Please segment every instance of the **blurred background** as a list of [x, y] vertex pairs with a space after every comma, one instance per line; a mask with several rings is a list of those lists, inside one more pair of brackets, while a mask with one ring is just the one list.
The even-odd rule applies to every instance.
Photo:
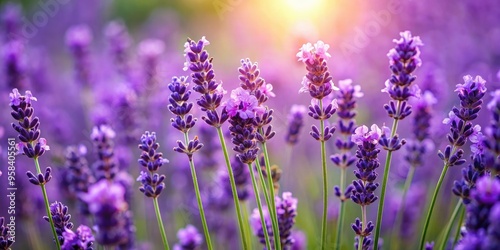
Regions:
[[[42, 160], [42, 166], [52, 166], [57, 170], [54, 179], [48, 187], [52, 200], [68, 201], [63, 180], [66, 147], [73, 145], [86, 145], [89, 165], [97, 158], [89, 137], [93, 125], [109, 124], [117, 131], [116, 156], [121, 168], [135, 180], [139, 171], [136, 161], [140, 153], [136, 148], [141, 134], [147, 130], [157, 132], [164, 156], [171, 161], [164, 169], [167, 179], [168, 192], [162, 196], [168, 235], [175, 243], [175, 231], [189, 223], [194, 224], [201, 231], [185, 157], [170, 150], [182, 136], [170, 127], [171, 114], [166, 109], [169, 92], [166, 86], [173, 76], [189, 75], [182, 69], [184, 65], [183, 46], [187, 38], [198, 40], [204, 35], [211, 43], [207, 48], [213, 60], [216, 77], [228, 91], [239, 86], [238, 69], [241, 59], [248, 58], [259, 63], [262, 78], [273, 85], [276, 96], [267, 104], [275, 110], [273, 125], [278, 134], [270, 143], [271, 161], [283, 170], [280, 192], [289, 190], [300, 200], [296, 228], [307, 236], [308, 249], [314, 249], [319, 240], [321, 207], [320, 158], [319, 145], [307, 135], [313, 120], [306, 118], [299, 144], [292, 147], [284, 142], [290, 107], [294, 104], [309, 105], [309, 94], [298, 94], [302, 78], [306, 72], [295, 56], [302, 44], [321, 40], [330, 45], [329, 67], [335, 83], [349, 77], [365, 94], [357, 106], [357, 124], [391, 124], [382, 106], [389, 101], [388, 95], [380, 92], [389, 75], [387, 52], [394, 46], [393, 39], [399, 39], [399, 32], [409, 30], [423, 41], [422, 54], [423, 65], [417, 72], [419, 88], [431, 91], [437, 97], [432, 132], [436, 150], [444, 148], [443, 135], [449, 131], [441, 122], [458, 100], [453, 91], [464, 75], [482, 75], [491, 91], [500, 86], [500, 2], [493, 0], [474, 1], [392, 0], [181, 0], [33, 0], [5, 1], [1, 0], [1, 51], [0, 92], [2, 97], [0, 128], [2, 156], [6, 157], [7, 139], [16, 136], [10, 125], [8, 95], [14, 87], [24, 90], [31, 90], [38, 99], [34, 108], [40, 117], [43, 136], [47, 138], [51, 149]], [[29, 249], [37, 239], [27, 241], [30, 228], [42, 233], [40, 249], [49, 249], [49, 228], [41, 218], [44, 211], [37, 209], [40, 200], [24, 178], [26, 169], [32, 169], [30, 160], [17, 156], [19, 190], [18, 205], [19, 221], [15, 249]], [[149, 200], [137, 191], [138, 183], [133, 182], [133, 208], [138, 249], [158, 249], [159, 239]], [[201, 156], [196, 160], [203, 176], [201, 185], [208, 198], [219, 170], [225, 169], [221, 154], [219, 150], [213, 154], [213, 167]], [[417, 173], [415, 183], [435, 183], [442, 164], [433, 151], [427, 158], [425, 169]], [[460, 169], [449, 174], [436, 218], [447, 214], [457, 198], [451, 196], [450, 185], [460, 174]], [[392, 194], [397, 199], [399, 186], [407, 168], [403, 160], [404, 152], [398, 152], [393, 160]], [[231, 249], [238, 241], [234, 230], [222, 229], [217, 234], [220, 249]], [[344, 248], [350, 249], [354, 235], [348, 225], [359, 215], [357, 206], [349, 202]], [[333, 239], [338, 201], [332, 194], [330, 231]], [[410, 135], [411, 123], [409, 119], [403, 122], [398, 132], [404, 137]], [[330, 163], [330, 187], [338, 184], [338, 170]], [[229, 228], [234, 225], [233, 211], [224, 213]], [[5, 197], [5, 175], [0, 180], [0, 201]], [[68, 202], [76, 222], [81, 220], [75, 205]], [[478, 123], [485, 125], [490, 116], [484, 111]], [[372, 207], [368, 219], [375, 220], [376, 206]], [[196, 130], [201, 131], [204, 123], [199, 119]], [[7, 216], [6, 211], [1, 204], [0, 216]], [[408, 245], [415, 241], [415, 236], [408, 236]], [[335, 153], [332, 141], [328, 154]], [[203, 114], [196, 108], [196, 116]], [[211, 218], [222, 216], [214, 213]]]

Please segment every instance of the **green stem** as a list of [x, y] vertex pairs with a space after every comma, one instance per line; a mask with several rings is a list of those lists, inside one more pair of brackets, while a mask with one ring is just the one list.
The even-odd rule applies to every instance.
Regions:
[[[445, 249], [451, 232], [453, 225], [458, 215], [462, 208], [462, 204], [461, 200], [459, 200], [454, 210], [450, 219], [447, 224], [444, 234], [444, 237], [443, 237], [439, 248], [437, 249], [443, 250]], [[460, 224], [458, 224], [458, 228], [460, 228]]]
[[249, 216], [247, 203], [244, 201], [239, 201], [240, 205], [240, 207], [242, 207], [243, 214], [244, 228], [245, 232], [244, 233], [244, 237], [246, 238], [246, 242], [248, 242], [250, 250], [252, 247], [252, 242], [250, 222], [250, 216]]
[[[275, 198], [274, 186], [273, 182], [271, 169], [270, 164], [269, 156], [266, 143], [264, 143], [266, 142], [262, 143], [262, 147], [264, 154], [265, 164], [266, 166], [268, 187], [270, 192], [270, 196], [269, 201], [270, 199], [271, 205], [270, 206], [268, 202], [268, 207], [271, 206], [269, 210], [271, 214], [270, 214], [272, 221], [274, 241], [275, 243], [275, 249], [280, 250], [281, 250], [281, 246], [279, 228], [276, 209]], [[260, 171], [260, 166], [259, 169]]]
[[[383, 179], [378, 209], [377, 216], [376, 226], [374, 238], [374, 250], [378, 250], [378, 244], [379, 240], [382, 221], [383, 210], [384, 208], [385, 196], [390, 168], [393, 150], [389, 150], [387, 154], [384, 170], [384, 174]], [[393, 121], [390, 138], [394, 137], [396, 133], [398, 125], [399, 119], [394, 119]], [[401, 101], [398, 101], [397, 106], [397, 114], [400, 111]]]
[[337, 232], [336, 238], [335, 249], [339, 250], [341, 246], [342, 234], [342, 229], [344, 222], [344, 210], [345, 204], [343, 195], [345, 182], [346, 180], [346, 170], [344, 166], [341, 167], [340, 185], [341, 197], [340, 201], [341, 201], [340, 205], [339, 214], [337, 221], [337, 228], [336, 232]]
[[401, 203], [399, 209], [397, 213], [396, 219], [393, 230], [391, 244], [392, 242], [391, 248], [396, 250], [399, 249], [399, 234], [403, 219], [404, 212], [406, 199], [408, 190], [411, 185], [415, 172], [416, 167], [412, 165], [410, 168], [407, 176], [405, 182], [403, 189], [403, 193], [401, 199]]
[[248, 241], [246, 240], [244, 226], [242, 218], [241, 210], [239, 202], [234, 176], [229, 157], [224, 137], [222, 131], [220, 127], [218, 127], [217, 130], [219, 138], [223, 152], [227, 168], [230, 181], [234, 204], [236, 209], [237, 216], [240, 233], [241, 242], [243, 249], [247, 250], [251, 248]]
[[345, 202], [343, 201], [341, 201], [339, 213], [339, 217], [337, 221], [337, 229], [336, 244], [335, 249], [337, 249], [337, 250], [341, 248], [342, 232], [342, 227], [344, 223], [344, 217]]
[[457, 227], [455, 235], [451, 249], [453, 249], [457, 242], [460, 237], [461, 231], [461, 229], [465, 215], [466, 210], [465, 207], [462, 206], [461, 209], [459, 221], [457, 225]]
[[[52, 216], [50, 210], [50, 206], [48, 196], [46, 191], [45, 184], [40, 184], [40, 185], [42, 192], [45, 205], [46, 212], [49, 219], [49, 224], [50, 222], [52, 233], [58, 250], [62, 249], [61, 248], [55, 228]], [[37, 174], [41, 174], [42, 173], [39, 165], [38, 157], [35, 157], [34, 160], [37, 172]]]
[[[366, 224], [366, 206], [362, 205], [362, 232], [366, 231], [365, 230]], [[358, 250], [362, 250], [363, 244], [364, 236], [360, 236], [359, 238], [358, 245]]]
[[[199, 210], [203, 228], [207, 245], [208, 249], [211, 250], [213, 249], [209, 232], [206, 220], [204, 209], [201, 198], [201, 196], [198, 183], [197, 176], [194, 164], [192, 157], [189, 157], [189, 162], [191, 171], [192, 179], [196, 195]], [[188, 132], [185, 132], [184, 135], [186, 146], [189, 144]]]
[[159, 206], [158, 202], [157, 197], [154, 197], [153, 200], [155, 211], [156, 216], [158, 225], [161, 235], [164, 247], [164, 249], [168, 250], [170, 249], [164, 227], [163, 223]]
[[262, 227], [265, 238], [266, 245], [266, 249], [272, 249], [271, 246], [269, 237], [267, 229], [267, 224], [266, 224], [264, 216], [258, 188], [254, 172], [252, 168], [252, 166], [249, 162], [248, 166], [251, 177], [255, 198], [258, 206], [260, 217]]
[[425, 239], [433, 211], [437, 197], [445, 176], [449, 167], [447, 163], [445, 163], [442, 171], [435, 189], [432, 197], [428, 212], [427, 213], [422, 233], [419, 245], [419, 249], [424, 249]]
[[[324, 119], [321, 119], [320, 122], [321, 154], [322, 165], [323, 183], [323, 207], [322, 226], [321, 249], [326, 249], [327, 222], [328, 200], [328, 185], [327, 181], [328, 179], [327, 172], [326, 153], [324, 137]], [[323, 101], [319, 99], [320, 110], [323, 110]]]

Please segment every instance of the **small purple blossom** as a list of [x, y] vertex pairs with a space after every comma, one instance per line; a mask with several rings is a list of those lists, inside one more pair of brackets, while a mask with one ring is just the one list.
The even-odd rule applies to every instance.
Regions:
[[296, 55], [297, 56], [299, 61], [313, 63], [313, 61], [317, 58], [321, 58], [324, 60], [326, 60], [332, 56], [326, 51], [328, 50], [330, 46], [322, 41], [319, 41], [314, 44], [314, 46], [310, 43], [304, 44]]
[[177, 232], [177, 236], [179, 240], [179, 243], [175, 245], [173, 249], [176, 250], [193, 250], [200, 249], [203, 242], [203, 240], [202, 236], [198, 231], [193, 225], [187, 225], [186, 228], [181, 229]]
[[225, 107], [229, 116], [233, 117], [237, 115], [242, 119], [251, 119], [255, 117], [255, 115], [260, 115], [265, 112], [265, 108], [260, 106], [258, 101], [256, 97], [243, 89], [243, 88], [239, 87], [231, 92], [231, 99], [226, 102]]
[[485, 93], [486, 91], [486, 81], [480, 76], [479, 75], [474, 78], [469, 75], [467, 75], [463, 77], [464, 83], [462, 84], [457, 84], [456, 87], [455, 91], [464, 94], [467, 92], [469, 92], [477, 90], [481, 93]]
[[363, 145], [364, 141], [373, 144], [377, 144], [379, 140], [382, 135], [382, 131], [377, 125], [373, 124], [370, 129], [367, 126], [363, 125], [355, 129], [355, 131], [351, 138], [352, 141], [358, 145]]
[[62, 234], [64, 239], [64, 243], [60, 246], [62, 250], [92, 250], [93, 241], [95, 240], [91, 230], [88, 226], [80, 225], [77, 229], [75, 234], [71, 229], [66, 229]]
[[4, 226], [4, 224], [5, 220], [4, 217], [0, 217], [0, 249], [5, 250], [9, 250], [12, 245], [13, 245], [15, 237], [10, 231], [8, 226]]

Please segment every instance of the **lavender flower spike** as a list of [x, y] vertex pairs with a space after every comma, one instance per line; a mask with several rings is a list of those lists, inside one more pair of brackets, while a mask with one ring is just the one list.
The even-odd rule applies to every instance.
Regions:
[[321, 247], [323, 250], [326, 246], [327, 224], [328, 196], [327, 170], [325, 142], [331, 138], [335, 130], [335, 127], [325, 126], [325, 120], [329, 119], [336, 111], [337, 107], [336, 99], [332, 99], [328, 101], [323, 101], [335, 90], [339, 89], [334, 86], [326, 61], [331, 55], [327, 52], [329, 45], [321, 41], [317, 41], [314, 46], [310, 43], [304, 44], [297, 54], [298, 60], [304, 63], [308, 72], [302, 81], [302, 87], [298, 93], [308, 92], [312, 98], [308, 114], [314, 119], [320, 121], [320, 129], [313, 125], [310, 134], [315, 140], [320, 141], [321, 147], [322, 170], [323, 176], [323, 209], [322, 224]]
[[61, 246], [62, 250], [93, 250], [92, 244], [93, 246], [94, 237], [90, 228], [84, 225], [81, 225], [77, 228], [76, 233], [68, 229], [61, 234], [64, 238], [64, 244]]
[[146, 171], [141, 171], [140, 175], [137, 179], [141, 184], [140, 191], [146, 196], [152, 198], [158, 197], [161, 193], [165, 186], [164, 182], [165, 176], [160, 174], [156, 173], [159, 169], [164, 163], [168, 163], [168, 160], [163, 158], [163, 154], [157, 151], [160, 145], [156, 141], [156, 136], [155, 132], [149, 133], [151, 132], [147, 131], [141, 136], [141, 143], [138, 147], [142, 150], [141, 155], [138, 161], [141, 166], [145, 168]]
[[78, 25], [70, 28], [66, 33], [66, 43], [70, 50], [74, 59], [75, 67], [75, 77], [78, 83], [84, 86], [90, 84], [90, 76], [89, 47], [93, 39], [91, 31], [89, 27], [85, 25]]
[[291, 108], [288, 119], [288, 128], [287, 133], [285, 139], [288, 144], [293, 145], [297, 144], [300, 131], [303, 125], [303, 118], [305, 114], [307, 109], [304, 105], [293, 105]]
[[33, 159], [36, 167], [36, 175], [30, 171], [27, 171], [27, 175], [29, 180], [32, 184], [40, 186], [43, 195], [46, 213], [50, 223], [52, 231], [52, 233], [56, 243], [57, 249], [60, 249], [60, 245], [50, 210], [49, 201], [45, 186], [52, 177], [51, 172], [51, 168], [48, 166], [43, 174], [40, 168], [38, 159], [46, 151], [50, 149], [45, 139], [40, 137], [41, 132], [39, 128], [40, 122], [38, 117], [33, 117], [34, 113], [32, 102], [37, 100], [30, 91], [26, 91], [23, 97], [19, 92], [15, 87], [9, 95], [10, 99], [10, 105], [12, 109], [11, 116], [18, 122], [11, 125], [18, 134], [18, 139], [21, 141], [17, 145], [18, 152], [25, 154], [28, 157]]
[[99, 244], [106, 246], [116, 246], [124, 244], [128, 241], [128, 229], [125, 227], [126, 223], [126, 214], [128, 206], [124, 198], [125, 190], [122, 185], [103, 179], [89, 187], [88, 193], [82, 194], [81, 198], [89, 204], [89, 211], [94, 216], [95, 226], [97, 232], [96, 239]]
[[443, 123], [450, 125], [450, 133], [446, 136], [450, 144], [446, 146], [444, 152], [439, 151], [438, 155], [443, 161], [444, 165], [439, 179], [433, 194], [427, 215], [420, 241], [420, 248], [423, 248], [428, 227], [438, 193], [445, 177], [449, 167], [460, 165], [467, 161], [463, 158], [464, 152], [461, 148], [471, 137], [481, 129], [478, 125], [473, 126], [472, 121], [477, 118], [486, 90], [486, 81], [480, 76], [473, 77], [469, 75], [463, 77], [465, 83], [456, 85], [456, 91], [460, 100], [460, 107], [453, 107], [449, 114], [449, 118], [445, 119]]
[[500, 90], [496, 90], [496, 91], [492, 93], [493, 99], [488, 103], [487, 107], [492, 114], [492, 118], [490, 122], [490, 126], [485, 129], [485, 135], [490, 139], [484, 141], [484, 146], [488, 149], [485, 155], [485, 160], [488, 164], [489, 168], [497, 173], [500, 173], [500, 111]]
[[195, 227], [191, 225], [187, 225], [185, 229], [180, 229], [177, 234], [177, 236], [180, 242], [174, 246], [173, 250], [197, 250], [201, 249], [201, 245], [203, 241], [202, 235], [200, 235], [196, 228], [197, 227]]

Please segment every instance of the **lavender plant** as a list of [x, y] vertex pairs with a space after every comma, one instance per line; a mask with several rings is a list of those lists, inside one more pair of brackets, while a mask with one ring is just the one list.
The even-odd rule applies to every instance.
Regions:
[[269, 97], [273, 97], [276, 95], [272, 92], [273, 86], [265, 81], [260, 75], [260, 72], [257, 63], [253, 63], [248, 59], [240, 61], [242, 66], [238, 69], [240, 74], [240, 87], [245, 90], [248, 91], [251, 96], [255, 96], [258, 102], [258, 106], [264, 110], [262, 114], [256, 113], [253, 123], [256, 131], [256, 138], [260, 143], [264, 154], [265, 170], [267, 177], [267, 184], [265, 183], [264, 178], [263, 171], [258, 160], [255, 161], [259, 175], [260, 182], [263, 188], [266, 203], [271, 207], [270, 211], [274, 238], [274, 245], [276, 249], [281, 249], [281, 243], [278, 237], [279, 231], [274, 199], [275, 195], [273, 180], [271, 174], [271, 169], [268, 150], [267, 149], [267, 141], [274, 137], [275, 133], [270, 124], [273, 118], [273, 110], [265, 106], [264, 105]]
[[197, 199], [199, 209], [208, 249], [212, 249], [212, 246], [209, 232], [206, 220], [205, 213], [202, 201], [195, 167], [193, 159], [193, 154], [203, 147], [203, 143], [202, 145], [196, 135], [193, 140], [189, 140], [189, 132], [197, 120], [190, 112], [194, 103], [188, 102], [191, 92], [188, 88], [188, 83], [185, 77], [178, 78], [174, 77], [169, 85], [171, 93], [169, 100], [170, 103], [168, 107], [171, 113], [176, 117], [171, 119], [172, 126], [184, 134], [184, 142], [179, 140], [177, 141], [178, 147], [174, 147], [174, 151], [186, 154], [189, 160], [192, 179]]
[[356, 218], [356, 221], [351, 226], [357, 236], [356, 243], [356, 248], [359, 250], [363, 249], [364, 250], [370, 249], [373, 240], [370, 237], [375, 226], [372, 222], [367, 220], [367, 212], [366, 207], [374, 202], [379, 198], [375, 195], [375, 191], [378, 187], [379, 183], [375, 182], [378, 175], [375, 171], [379, 166], [380, 164], [377, 157], [380, 151], [377, 147], [377, 145], [382, 136], [382, 130], [376, 125], [372, 125], [370, 129], [364, 125], [357, 128], [351, 138], [352, 141], [357, 145], [356, 158], [358, 158], [356, 165], [357, 170], [354, 170], [354, 174], [358, 180], [353, 180], [351, 187], [347, 189], [351, 191], [350, 197], [352, 201], [361, 206], [362, 219]]
[[168, 160], [163, 158], [163, 154], [161, 152], [157, 152], [160, 146], [156, 141], [156, 133], [147, 131], [141, 136], [141, 143], [138, 147], [142, 150], [141, 155], [138, 161], [140, 165], [146, 169], [146, 171], [141, 171], [141, 173], [137, 180], [141, 182], [141, 186], [139, 190], [147, 197], [153, 198], [153, 200], [157, 221], [165, 249], [170, 249], [165, 231], [161, 214], [157, 198], [165, 188], [164, 180], [166, 176], [156, 173], [164, 163], [168, 163]]
[[464, 152], [461, 148], [467, 141], [469, 137], [480, 129], [479, 125], [473, 126], [472, 121], [476, 119], [481, 108], [482, 100], [486, 92], [485, 81], [479, 75], [474, 78], [468, 75], [464, 77], [464, 84], [458, 84], [455, 90], [458, 94], [460, 101], [460, 108], [454, 107], [449, 114], [449, 118], [447, 118], [442, 122], [450, 126], [450, 133], [446, 136], [450, 144], [446, 146], [444, 152], [439, 151], [438, 155], [444, 164], [442, 171], [434, 191], [425, 220], [419, 247], [423, 248], [426, 235], [434, 208], [437, 196], [449, 167], [460, 165], [467, 161], [463, 158]]
[[[253, 95], [252, 95], [241, 87], [239, 87], [231, 92], [231, 99], [225, 104], [225, 108], [229, 116], [229, 131], [231, 132], [233, 148], [239, 160], [248, 166], [252, 182], [255, 197], [261, 217], [261, 221], [264, 233], [266, 245], [267, 249], [271, 249], [271, 245], [267, 228], [265, 222], [260, 196], [260, 195], [252, 165], [257, 158], [257, 154], [259, 149], [257, 145], [256, 127], [254, 123], [256, 115], [263, 115], [266, 109], [260, 106], [259, 107], [258, 99]], [[262, 182], [263, 189], [265, 190], [265, 182]]]
[[353, 98], [359, 98], [364, 95], [361, 91], [361, 87], [358, 85], [353, 86], [351, 78], [339, 81], [339, 91], [335, 92], [338, 106], [337, 113], [338, 117], [340, 118], [338, 122], [339, 131], [342, 137], [336, 139], [335, 146], [341, 153], [330, 156], [331, 161], [338, 167], [341, 169], [340, 182], [340, 186], [335, 186], [334, 189], [335, 195], [341, 200], [337, 222], [336, 248], [340, 248], [342, 239], [342, 229], [344, 222], [344, 202], [349, 199], [351, 188], [345, 186], [346, 182], [346, 169], [357, 161], [351, 152], [356, 144], [351, 140], [351, 136], [354, 132], [356, 127], [355, 119], [356, 113], [356, 100]]
[[308, 72], [302, 81], [302, 87], [298, 93], [303, 93], [308, 92], [312, 98], [308, 114], [314, 119], [320, 121], [320, 129], [313, 125], [310, 134], [315, 140], [320, 141], [321, 147], [322, 170], [323, 182], [323, 212], [322, 221], [321, 248], [325, 249], [326, 245], [327, 225], [328, 191], [326, 153], [325, 143], [331, 138], [335, 130], [335, 127], [325, 126], [325, 122], [336, 112], [337, 106], [337, 99], [330, 99], [331, 103], [325, 103], [323, 99], [331, 94], [335, 90], [339, 90], [334, 85], [329, 71], [327, 65], [327, 59], [332, 56], [327, 52], [329, 45], [319, 41], [314, 46], [310, 43], [304, 44], [297, 54], [298, 60], [304, 63]]
[[9, 95], [10, 99], [11, 115], [18, 122], [11, 125], [18, 134], [18, 138], [20, 141], [17, 145], [19, 153], [26, 155], [29, 158], [33, 159], [36, 169], [36, 175], [30, 171], [26, 172], [29, 180], [32, 184], [40, 186], [43, 195], [47, 216], [51, 226], [52, 232], [57, 249], [61, 249], [60, 243], [56, 231], [54, 222], [50, 210], [49, 201], [45, 185], [52, 179], [52, 169], [49, 167], [46, 168], [44, 173], [42, 173], [39, 163], [39, 157], [43, 155], [46, 151], [50, 149], [45, 138], [41, 138], [41, 132], [39, 128], [40, 124], [39, 118], [34, 115], [34, 109], [32, 105], [32, 102], [37, 100], [30, 91], [26, 91], [25, 95], [21, 95], [18, 90], [15, 87]]
[[380, 143], [387, 152], [386, 162], [384, 168], [384, 174], [378, 209], [377, 220], [374, 242], [374, 250], [378, 249], [378, 244], [383, 213], [386, 189], [390, 170], [392, 156], [393, 152], [399, 149], [406, 142], [398, 138], [397, 131], [398, 123], [412, 113], [411, 107], [408, 103], [409, 98], [413, 96], [418, 98], [420, 91], [415, 82], [416, 76], [413, 74], [416, 69], [421, 66], [420, 51], [419, 47], [424, 45], [418, 36], [412, 36], [410, 31], [400, 32], [401, 39], [397, 40], [395, 38], [392, 42], [396, 43], [396, 47], [390, 50], [388, 54], [392, 76], [385, 82], [385, 87], [381, 92], [387, 92], [391, 98], [390, 103], [383, 106], [389, 116], [394, 119], [390, 132], [381, 139]]
[[229, 117], [224, 107], [220, 112], [218, 109], [221, 105], [223, 96], [226, 92], [222, 87], [222, 83], [215, 82], [215, 74], [213, 68], [212, 59], [204, 48], [211, 43], [203, 37], [198, 42], [189, 39], [184, 45], [184, 54], [186, 61], [183, 68], [185, 71], [189, 69], [192, 73], [191, 75], [194, 85], [193, 90], [202, 95], [197, 101], [198, 106], [205, 112], [206, 116], [202, 116], [202, 119], [209, 125], [214, 127], [217, 131], [222, 149], [230, 181], [234, 205], [235, 205], [242, 246], [245, 249], [250, 249], [244, 228], [244, 223], [240, 206], [237, 197], [238, 195], [230, 160], [221, 126]]

